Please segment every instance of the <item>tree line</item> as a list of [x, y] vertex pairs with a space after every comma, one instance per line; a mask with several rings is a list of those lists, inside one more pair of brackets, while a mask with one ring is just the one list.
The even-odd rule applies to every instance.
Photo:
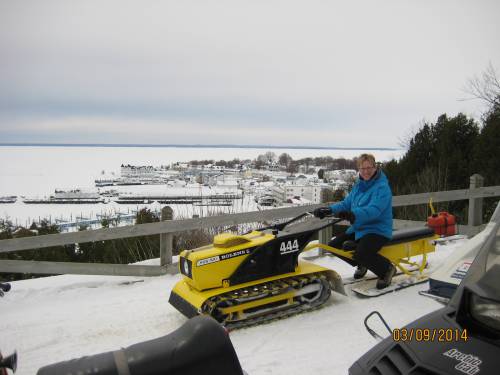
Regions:
[[223, 160], [214, 161], [214, 159], [204, 160], [193, 160], [188, 163], [193, 166], [210, 165], [222, 166], [227, 168], [238, 169], [239, 166], [244, 165], [250, 166], [256, 169], [263, 169], [267, 166], [274, 164], [280, 169], [289, 173], [297, 173], [300, 166], [305, 166], [306, 173], [314, 173], [313, 166], [319, 166], [325, 170], [352, 169], [356, 169], [356, 163], [355, 159], [347, 159], [342, 157], [338, 158], [333, 158], [329, 156], [321, 157], [306, 157], [295, 160], [287, 153], [282, 153], [279, 155], [271, 151], [258, 155], [254, 160], [246, 159], [242, 160], [238, 158], [229, 161]]
[[[384, 164], [383, 168], [388, 176], [394, 195], [461, 189], [468, 189], [469, 179], [473, 174], [480, 174], [484, 179], [484, 186], [500, 185], [500, 84], [491, 65], [483, 76], [469, 81], [469, 92], [475, 97], [487, 102], [487, 109], [479, 122], [460, 113], [452, 117], [446, 114], [440, 115], [435, 122], [424, 122], [407, 144], [407, 151], [400, 160], [393, 160]], [[449, 211], [458, 216], [460, 222], [466, 222], [467, 212], [467, 201], [462, 201], [440, 203], [441, 208]], [[394, 210], [400, 218], [421, 219], [424, 212], [422, 208], [408, 207]], [[498, 198], [485, 199], [484, 220], [488, 220], [496, 206]]]

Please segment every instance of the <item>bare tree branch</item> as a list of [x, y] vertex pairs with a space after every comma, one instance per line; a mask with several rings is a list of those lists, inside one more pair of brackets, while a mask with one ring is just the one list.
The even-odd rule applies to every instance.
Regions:
[[419, 123], [412, 126], [410, 128], [404, 135], [398, 138], [398, 146], [402, 148], [403, 149], [408, 150], [410, 146], [410, 142], [415, 138], [415, 136], [419, 131], [427, 122], [423, 118]]
[[480, 99], [485, 101], [493, 106], [500, 105], [500, 82], [491, 61], [486, 69], [480, 77], [476, 76], [468, 80], [466, 85], [463, 91], [473, 97], [471, 98], [467, 98], [462, 100]]

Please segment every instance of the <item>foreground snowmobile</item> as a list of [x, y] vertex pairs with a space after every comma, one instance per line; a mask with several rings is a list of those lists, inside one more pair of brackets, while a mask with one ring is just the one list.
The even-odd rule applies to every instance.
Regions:
[[[146, 341], [113, 351], [83, 357], [51, 364], [38, 369], [37, 375], [62, 375], [79, 374], [112, 375], [157, 375], [190, 375], [209, 374], [242, 375], [246, 374], [242, 369], [228, 333], [221, 325], [211, 318], [206, 316], [198, 316], [187, 321], [184, 325], [167, 335], [152, 340]], [[5, 358], [0, 351], [0, 375], [8, 375], [9, 369], [15, 374], [17, 367], [17, 352]]]
[[[175, 331], [165, 336], [136, 344], [110, 352], [101, 353], [44, 366], [38, 370], [37, 375], [99, 374], [104, 375], [141, 375], [145, 374], [154, 375], [187, 375], [210, 374], [242, 375], [244, 374], [228, 334], [222, 326], [209, 317], [197, 317], [188, 321], [181, 327]], [[12, 364], [7, 367], [12, 368]]]
[[[391, 330], [384, 321], [391, 335], [378, 344], [353, 364], [349, 370], [350, 375], [392, 374], [405, 375], [423, 374], [427, 375], [476, 374], [497, 374], [500, 354], [500, 203], [496, 209], [488, 226], [488, 236], [482, 238], [479, 252], [447, 306], [421, 318], [400, 329]], [[376, 333], [367, 326], [372, 335]]]
[[[325, 245], [310, 242], [318, 231], [328, 226], [338, 223], [340, 219], [332, 218], [318, 219], [307, 213], [283, 223], [261, 229], [242, 235], [223, 233], [214, 237], [213, 244], [196, 249], [180, 252], [179, 266], [183, 279], [176, 284], [171, 293], [169, 301], [175, 308], [188, 317], [204, 314], [212, 316], [228, 328], [236, 328], [248, 326], [317, 308], [324, 304], [331, 295], [331, 290], [345, 295], [342, 279], [337, 272], [297, 258], [301, 252], [319, 247], [332, 253], [352, 258], [353, 250], [341, 250]], [[422, 263], [416, 267], [421, 274], [425, 265], [425, 254], [435, 249], [430, 240], [435, 238], [434, 232], [427, 228], [395, 232], [393, 240], [380, 251], [404, 272], [411, 274], [402, 264], [414, 264], [408, 259], [415, 255], [423, 255]]]

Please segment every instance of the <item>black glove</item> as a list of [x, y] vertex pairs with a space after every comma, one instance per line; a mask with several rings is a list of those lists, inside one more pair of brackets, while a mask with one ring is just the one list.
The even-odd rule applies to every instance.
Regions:
[[321, 207], [319, 208], [318, 208], [313, 211], [313, 215], [318, 218], [323, 219], [324, 217], [332, 214], [330, 207]]
[[337, 214], [337, 216], [338, 218], [349, 221], [352, 225], [355, 221], [355, 216], [353, 212], [351, 211], [342, 211]]

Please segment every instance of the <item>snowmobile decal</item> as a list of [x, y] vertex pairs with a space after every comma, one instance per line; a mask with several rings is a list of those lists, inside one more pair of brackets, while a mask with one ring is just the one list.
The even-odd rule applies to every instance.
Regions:
[[220, 261], [220, 257], [219, 256], [215, 256], [213, 257], [202, 259], [197, 262], [197, 266], [201, 266], [213, 263]]
[[232, 258], [245, 255], [250, 254], [250, 249], [245, 249], [237, 251], [236, 251], [232, 253], [225, 254], [221, 254], [220, 256], [221, 260], [231, 259]]
[[462, 280], [465, 276], [472, 263], [472, 261], [465, 261], [460, 265], [450, 277]]
[[196, 264], [198, 266], [202, 266], [229, 259], [241, 256], [250, 254], [251, 251], [248, 249], [245, 249], [237, 251], [231, 253], [218, 255], [212, 257], [199, 260]]
[[290, 253], [299, 251], [299, 244], [297, 239], [293, 240], [290, 240], [286, 242], [282, 242], [280, 245], [280, 254], [282, 255]]
[[455, 367], [455, 369], [466, 374], [470, 375], [474, 375], [480, 372], [479, 366], [483, 361], [477, 357], [470, 354], [465, 354], [461, 352], [456, 349], [451, 349], [446, 352], [442, 355], [458, 360], [459, 362]]

